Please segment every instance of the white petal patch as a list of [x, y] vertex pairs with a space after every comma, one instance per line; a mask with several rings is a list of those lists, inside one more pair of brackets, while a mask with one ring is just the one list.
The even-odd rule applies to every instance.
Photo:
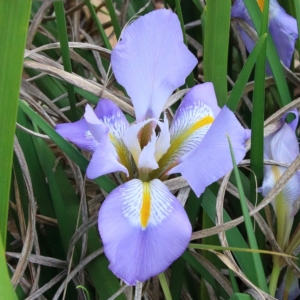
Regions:
[[178, 147], [176, 151], [176, 158], [179, 157], [192, 150], [198, 145], [205, 135], [210, 127], [214, 118], [213, 112], [211, 108], [207, 105], [200, 101], [199, 105], [195, 105], [195, 103], [183, 107], [176, 113], [170, 129], [171, 140], [171, 144], [178, 143]]
[[[139, 168], [144, 167], [152, 169], [156, 169], [158, 167], [157, 162], [157, 158], [159, 158], [166, 152], [169, 147], [170, 143], [170, 136], [168, 128], [168, 123], [165, 119], [165, 122], [161, 122], [155, 119], [151, 118], [145, 121], [137, 123], [130, 126], [125, 132], [123, 138], [124, 143], [132, 155], [136, 164]], [[151, 139], [146, 146], [142, 150], [139, 142], [138, 135], [141, 129], [150, 122], [155, 122], [160, 128], [160, 135], [157, 137], [152, 135]], [[149, 160], [147, 163], [147, 156]], [[142, 156], [142, 152], [144, 153]]]
[[[146, 227], [142, 224], [146, 222], [146, 226], [157, 226], [165, 219], [169, 216], [173, 209], [173, 196], [165, 185], [159, 180], [155, 179], [148, 183], [145, 183], [137, 179], [134, 179], [127, 183], [126, 189], [120, 189], [121, 194], [123, 191], [122, 198], [123, 196], [122, 209], [123, 215], [127, 218], [131, 225], [135, 227]], [[144, 201], [150, 201], [149, 205]], [[149, 185], [147, 189], [146, 185]]]
[[152, 133], [151, 139], [148, 143], [142, 150], [139, 157], [138, 164], [138, 168], [145, 168], [153, 170], [158, 168], [158, 165], [155, 157], [156, 143], [157, 138], [155, 132]]
[[158, 139], [157, 137], [155, 156], [157, 162], [165, 153], [166, 153], [170, 146], [170, 138], [169, 125], [168, 120], [166, 114], [164, 114], [164, 122], [157, 122], [160, 128], [160, 133]]

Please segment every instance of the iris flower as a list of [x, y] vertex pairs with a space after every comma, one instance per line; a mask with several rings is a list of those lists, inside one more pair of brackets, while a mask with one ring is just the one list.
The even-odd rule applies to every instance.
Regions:
[[[298, 37], [297, 21], [291, 16], [286, 13], [284, 9], [280, 6], [276, 0], [270, 0], [269, 13], [269, 32], [275, 44], [276, 49], [280, 59], [285, 66], [289, 68], [294, 51], [295, 41]], [[231, 11], [231, 16], [235, 18], [239, 18], [243, 19], [253, 28], [255, 28], [243, 0], [235, 0], [234, 4]], [[243, 40], [249, 53], [251, 52], [254, 47], [255, 43], [248, 35], [243, 29], [239, 28], [240, 33]], [[262, 12], [264, 5], [264, 0], [257, 0], [260, 9]]]
[[[288, 241], [293, 222], [294, 216], [298, 210], [298, 208], [300, 197], [300, 172], [297, 172], [287, 183], [284, 187], [281, 193], [278, 194], [272, 203], [277, 217], [277, 241], [282, 248], [284, 249]], [[299, 144], [295, 132], [298, 122], [298, 118], [299, 118], [297, 110], [295, 110], [288, 112], [295, 115], [295, 119], [288, 125], [285, 121], [286, 114], [282, 119], [283, 125], [280, 130], [264, 138], [264, 158], [266, 159], [278, 161], [284, 163], [291, 163], [296, 159], [299, 154]], [[263, 196], [266, 196], [276, 183], [285, 171], [286, 167], [265, 165], [264, 170], [264, 178], [262, 187], [259, 190]]]
[[81, 148], [94, 153], [87, 169], [87, 177], [91, 179], [110, 173], [119, 172], [124, 183], [110, 193], [99, 210], [99, 229], [106, 255], [110, 262], [110, 268], [114, 274], [130, 285], [134, 285], [162, 272], [185, 251], [188, 245], [192, 230], [191, 225], [184, 209], [176, 197], [171, 193], [163, 182], [172, 174], [181, 173], [198, 196], [204, 191], [205, 187], [222, 177], [233, 168], [226, 134], [230, 136], [236, 159], [239, 163], [245, 155], [245, 142], [249, 137], [249, 131], [244, 129], [230, 110], [226, 106], [221, 110], [218, 105], [212, 83], [197, 85], [187, 93], [176, 112], [170, 128], [165, 114], [160, 118], [165, 103], [174, 90], [184, 84], [186, 77], [197, 64], [197, 60], [184, 44], [178, 16], [165, 8], [150, 13], [136, 20], [124, 30], [120, 39], [111, 54], [112, 69], [117, 80], [126, 90], [132, 101], [135, 110], [136, 122], [130, 125], [117, 105], [107, 99], [100, 99], [95, 111], [87, 104], [84, 119], [74, 123], [58, 125], [56, 130], [64, 137]]

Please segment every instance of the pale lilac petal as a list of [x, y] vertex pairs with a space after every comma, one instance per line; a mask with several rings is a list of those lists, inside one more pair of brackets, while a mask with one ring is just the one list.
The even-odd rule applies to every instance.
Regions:
[[[296, 274], [294, 274], [293, 270], [288, 269], [286, 274], [285, 275], [281, 284], [276, 293], [276, 299], [282, 299], [295, 300], [300, 295], [300, 291], [298, 277]], [[283, 293], [287, 293], [288, 297], [287, 298], [283, 297], [286, 295]], [[287, 279], [288, 277], [288, 281]]]
[[188, 182], [198, 197], [202, 193], [207, 186], [219, 179], [233, 168], [229, 145], [227, 137], [228, 135], [231, 141], [236, 161], [238, 164], [244, 157], [246, 152], [245, 145], [246, 138], [249, 136], [249, 132], [244, 129], [231, 111], [225, 106], [221, 111], [199, 145], [193, 150], [189, 152], [181, 158], [179, 164], [168, 172], [168, 174], [181, 173], [182, 175]]
[[138, 168], [145, 168], [153, 170], [158, 168], [158, 165], [155, 157], [156, 143], [157, 138], [155, 132], [152, 133], [151, 139], [148, 143], [142, 150], [139, 157], [138, 164]]
[[213, 85], [212, 83], [203, 83], [205, 84], [200, 84], [194, 87], [187, 93], [176, 112], [170, 128], [171, 145], [167, 152], [160, 161], [160, 165], [162, 173], [182, 156], [196, 148], [206, 134], [215, 118], [219, 113], [220, 109], [218, 105]]
[[[140, 180], [134, 179], [120, 186], [111, 193], [104, 202], [100, 209], [99, 216], [99, 229], [103, 244], [105, 253], [110, 262], [109, 267], [116, 276], [122, 279], [129, 285], [135, 285], [137, 281], [142, 282], [162, 272], [175, 260], [182, 254], [188, 245], [191, 235], [191, 226], [187, 216], [183, 208], [179, 202], [162, 182], [156, 179], [148, 183], [144, 183]], [[141, 218], [141, 211], [146, 212], [143, 206], [145, 199], [145, 194], [150, 195], [150, 214], [145, 226], [145, 220]]]
[[72, 123], [57, 124], [55, 129], [60, 135], [69, 141], [70, 141], [80, 148], [88, 151], [93, 152], [97, 149], [98, 143], [89, 130], [87, 122], [83, 118], [82, 120]]
[[121, 110], [115, 103], [110, 100], [106, 99], [100, 99], [94, 111], [96, 116], [109, 128], [110, 133], [114, 135], [117, 139], [121, 139], [124, 134], [124, 133], [129, 126], [129, 124], [126, 118]]
[[271, 1], [270, 6], [270, 12], [269, 31], [275, 44], [280, 59], [286, 67], [290, 67], [291, 61], [295, 48], [295, 42], [298, 37], [297, 23], [296, 19], [286, 13], [284, 9], [275, 1]]
[[88, 127], [89, 130], [95, 139], [99, 142], [100, 142], [103, 136], [108, 134], [109, 130], [109, 128], [100, 120], [98, 118], [93, 110], [90, 105], [87, 104], [85, 110], [85, 112], [84, 117], [87, 123]]
[[[287, 14], [284, 9], [280, 6], [276, 0], [271, 0], [269, 10], [269, 31], [271, 35], [275, 45], [278, 54], [280, 59], [286, 67], [290, 66], [291, 61], [294, 51], [295, 46], [295, 42], [298, 37], [298, 33], [297, 24], [296, 20], [291, 16]], [[243, 0], [236, 0], [232, 8], [231, 15], [232, 17], [241, 18], [245, 20], [253, 29], [254, 27]], [[239, 28], [242, 38], [244, 42], [249, 53], [251, 52], [255, 44], [247, 34], [240, 28]], [[267, 66], [267, 73], [271, 74], [270, 66]]]
[[[147, 152], [149, 154], [150, 149], [154, 149], [154, 156], [150, 158], [151, 162], [154, 158], [157, 162], [156, 158], [162, 156], [168, 148], [169, 144], [170, 138], [168, 130], [168, 122], [166, 121], [164, 123], [152, 118], [132, 125], [125, 131], [123, 138], [122, 138], [124, 143], [128, 149], [130, 151], [137, 166], [141, 163], [139, 161], [139, 157], [141, 154], [142, 150], [140, 145], [138, 136], [140, 131], [143, 127], [149, 123], [157, 124], [160, 128], [160, 131], [162, 135], [162, 138], [155, 139], [155, 145], [152, 138], [152, 145], [148, 147]], [[146, 156], [144, 156], [143, 161], [145, 161]], [[161, 139], [164, 138], [164, 141]]]
[[160, 132], [156, 142], [155, 157], [157, 162], [165, 153], [166, 153], [170, 146], [170, 136], [169, 125], [168, 120], [166, 114], [164, 114], [164, 122], [157, 122], [160, 128]]
[[288, 124], [284, 123], [283, 127], [278, 131], [276, 133], [272, 134], [269, 140], [270, 145], [271, 159], [281, 162], [285, 163], [289, 163], [293, 162], [299, 154], [299, 146], [297, 138], [294, 131], [293, 130]]
[[183, 42], [183, 37], [178, 16], [169, 10], [164, 9], [160, 9], [147, 14], [141, 17], [128, 26], [122, 33], [121, 39], [113, 50], [111, 56], [112, 69], [118, 82], [124, 87], [131, 98], [135, 109], [136, 117], [138, 121], [145, 119], [149, 117], [158, 118], [166, 101], [173, 91], [184, 84], [186, 76], [190, 73], [197, 63], [196, 59]]
[[92, 158], [87, 168], [87, 178], [94, 179], [100, 176], [119, 171], [124, 172], [128, 177], [128, 170], [124, 165], [119, 162], [119, 157], [117, 153], [115, 148], [111, 142], [108, 135], [104, 134], [99, 142], [99, 144], [96, 150], [93, 154]]

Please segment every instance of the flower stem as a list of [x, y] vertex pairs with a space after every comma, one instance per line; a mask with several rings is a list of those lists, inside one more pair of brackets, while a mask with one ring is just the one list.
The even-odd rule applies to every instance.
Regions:
[[274, 257], [273, 259], [273, 263], [274, 263], [271, 275], [269, 287], [269, 291], [271, 296], [274, 297], [276, 292], [277, 285], [280, 273], [281, 270], [279, 262], [280, 258], [278, 257]]

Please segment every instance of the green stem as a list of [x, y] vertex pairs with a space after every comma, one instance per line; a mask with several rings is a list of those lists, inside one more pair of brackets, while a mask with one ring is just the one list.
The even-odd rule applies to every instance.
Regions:
[[277, 286], [278, 281], [281, 269], [280, 270], [279, 259], [278, 257], [274, 257], [273, 261], [274, 263], [272, 271], [271, 276], [269, 287], [269, 291], [271, 296], [274, 297], [276, 292]]

